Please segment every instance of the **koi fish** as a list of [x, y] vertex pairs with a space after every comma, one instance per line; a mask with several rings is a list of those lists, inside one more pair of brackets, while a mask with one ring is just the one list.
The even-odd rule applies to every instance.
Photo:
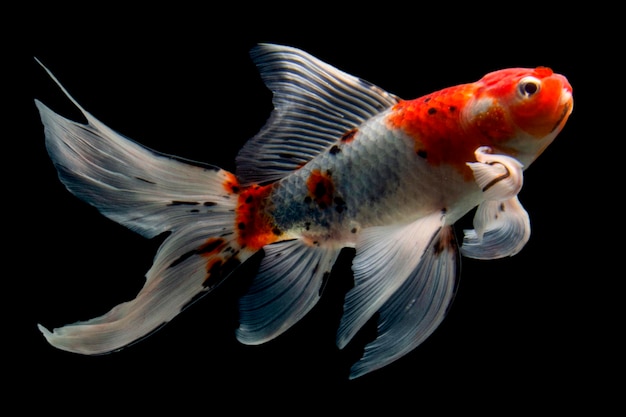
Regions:
[[[523, 172], [560, 133], [573, 109], [572, 88], [565, 77], [546, 67], [505, 69], [489, 73], [476, 82], [448, 88], [407, 101], [368, 82], [345, 73], [297, 48], [259, 43], [250, 53], [273, 97], [274, 109], [264, 128], [244, 145], [236, 158], [237, 172], [152, 151], [112, 130], [85, 110], [41, 63], [46, 72], [86, 118], [86, 125], [66, 119], [35, 99], [44, 128], [46, 148], [63, 184], [71, 193], [98, 209], [103, 215], [149, 239], [168, 231], [136, 299], [121, 303], [102, 316], [53, 329], [38, 327], [50, 344], [60, 349], [87, 355], [117, 351], [159, 328], [216, 287], [259, 250], [264, 254], [252, 283], [239, 301], [239, 324], [235, 337], [244, 344], [258, 345], [283, 334], [317, 304], [342, 248], [355, 248], [352, 263], [354, 285], [346, 294], [335, 343], [343, 350], [367, 321], [376, 316], [377, 334], [351, 368], [349, 378], [355, 378], [394, 362], [421, 344], [440, 325], [451, 305], [458, 285], [460, 256], [490, 260], [517, 254], [530, 238], [530, 218], [517, 197], [523, 183]], [[459, 245], [453, 227], [459, 219], [474, 209], [473, 229], [464, 231]]]

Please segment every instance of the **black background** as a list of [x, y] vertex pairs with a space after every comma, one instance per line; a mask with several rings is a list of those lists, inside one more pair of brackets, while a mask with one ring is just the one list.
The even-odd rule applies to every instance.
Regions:
[[[617, 273], [607, 274], [606, 242], [594, 236], [605, 199], [594, 176], [596, 159], [590, 157], [601, 145], [601, 138], [588, 135], [595, 86], [600, 82], [589, 66], [603, 57], [597, 43], [581, 35], [586, 27], [573, 12], [532, 9], [485, 13], [480, 9], [431, 11], [418, 15], [400, 8], [383, 11], [361, 5], [358, 14], [304, 4], [301, 10], [253, 8], [240, 4], [214, 10], [173, 5], [136, 12], [111, 6], [75, 11], [73, 17], [48, 10], [29, 10], [11, 39], [16, 58], [5, 64], [12, 72], [7, 84], [19, 93], [10, 105], [10, 126], [18, 128], [8, 153], [6, 228], [15, 233], [6, 264], [13, 266], [5, 296], [10, 326], [5, 339], [11, 389], [38, 399], [21, 406], [54, 408], [75, 398], [85, 398], [91, 409], [119, 410], [177, 405], [176, 415], [193, 408], [207, 415], [245, 409], [279, 414], [345, 410], [425, 413], [429, 410], [547, 410], [603, 404], [612, 394], [595, 395], [603, 372], [616, 372], [607, 357], [610, 345], [600, 324], [611, 315], [599, 301], [612, 288]], [[476, 80], [489, 71], [512, 66], [549, 66], [568, 77], [574, 89], [575, 109], [565, 129], [526, 174], [520, 200], [530, 214], [533, 235], [523, 251], [513, 258], [486, 262], [463, 259], [459, 293], [447, 318], [435, 333], [412, 353], [383, 369], [353, 381], [346, 379], [353, 352], [339, 352], [333, 343], [344, 293], [351, 280], [348, 261], [340, 263], [321, 302], [307, 317], [278, 339], [261, 346], [242, 346], [233, 337], [237, 321], [236, 299], [244, 278], [236, 276], [146, 340], [113, 354], [87, 358], [51, 348], [35, 327], [38, 322], [50, 328], [97, 316], [137, 294], [160, 241], [144, 239], [103, 217], [65, 190], [45, 152], [42, 127], [32, 99], [37, 98], [70, 119], [81, 116], [32, 58], [38, 57], [88, 111], [112, 128], [155, 150], [209, 163], [232, 170], [238, 149], [263, 126], [272, 108], [270, 93], [264, 86], [247, 52], [257, 41], [294, 45], [345, 71], [365, 79], [403, 98], [413, 98], [441, 88]]]

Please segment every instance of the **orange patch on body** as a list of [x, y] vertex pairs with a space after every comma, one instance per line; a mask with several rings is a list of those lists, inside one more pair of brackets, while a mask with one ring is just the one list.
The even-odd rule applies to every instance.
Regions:
[[436, 166], [443, 164], [447, 164], [452, 166], [465, 176], [466, 180], [473, 180], [473, 175], [466, 163], [475, 160], [474, 150], [482, 145], [481, 137], [474, 132], [470, 132], [462, 126], [460, 115], [463, 109], [475, 88], [472, 84], [467, 84], [442, 90], [414, 100], [404, 100], [397, 103], [387, 120], [388, 126], [393, 129], [401, 129], [415, 140], [415, 152], [430, 164]]
[[242, 248], [246, 247], [252, 250], [257, 250], [268, 244], [275, 242], [282, 233], [277, 227], [272, 216], [268, 211], [269, 197], [271, 195], [272, 185], [262, 186], [254, 185], [241, 191], [239, 195], [239, 200], [236, 212], [235, 227], [239, 235], [238, 242]]
[[331, 177], [329, 173], [323, 173], [319, 170], [313, 170], [307, 180], [307, 188], [309, 193], [309, 197], [319, 206], [323, 209], [330, 207], [333, 201], [334, 191], [334, 185]]

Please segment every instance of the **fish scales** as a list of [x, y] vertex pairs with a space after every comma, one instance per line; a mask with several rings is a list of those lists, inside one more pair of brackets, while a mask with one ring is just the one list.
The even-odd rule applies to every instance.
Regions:
[[415, 152], [414, 139], [399, 129], [389, 129], [387, 121], [393, 110], [387, 110], [359, 127], [352, 140], [346, 143], [339, 141], [301, 168], [275, 184], [270, 197], [272, 202], [269, 214], [275, 219], [276, 226], [290, 236], [302, 236], [319, 244], [326, 242], [332, 245], [355, 246], [355, 232], [363, 228], [393, 223], [407, 223], [435, 210], [445, 209], [450, 200], [457, 200], [460, 196], [454, 192], [455, 187], [469, 194], [479, 195], [478, 187], [462, 187], [456, 176], [446, 175], [449, 168], [432, 169], [428, 161]]

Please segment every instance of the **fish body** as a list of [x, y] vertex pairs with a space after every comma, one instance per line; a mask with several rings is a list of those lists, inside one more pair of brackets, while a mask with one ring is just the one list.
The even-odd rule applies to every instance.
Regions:
[[[251, 54], [273, 95], [274, 110], [265, 127], [242, 148], [237, 158], [237, 173], [154, 152], [117, 134], [88, 113], [61, 87], [88, 120], [86, 126], [63, 118], [36, 100], [45, 128], [46, 146], [62, 181], [71, 192], [99, 209], [102, 214], [148, 238], [170, 231], [147, 274], [145, 285], [134, 300], [122, 303], [103, 316], [51, 330], [39, 327], [49, 342], [58, 348], [87, 355], [115, 351], [146, 335], [173, 318], [198, 297], [209, 292], [256, 252], [265, 253], [254, 280], [240, 300], [238, 339], [246, 344], [259, 344], [277, 337], [304, 316], [318, 301], [339, 252], [346, 247], [356, 248], [353, 261], [354, 287], [348, 291], [337, 335], [337, 345], [343, 349], [363, 325], [377, 313], [377, 335], [351, 370], [350, 377], [357, 377], [393, 362], [421, 344], [441, 323], [452, 301], [458, 281], [460, 254], [486, 260], [517, 254], [530, 237], [530, 219], [517, 198], [523, 183], [523, 172], [559, 134], [573, 108], [572, 89], [566, 78], [547, 68], [514, 68], [492, 72], [476, 82], [447, 88], [416, 99], [404, 100], [363, 80], [347, 74], [296, 48], [262, 43]], [[476, 207], [473, 230], [466, 230], [460, 251], [452, 228], [456, 221]]]

